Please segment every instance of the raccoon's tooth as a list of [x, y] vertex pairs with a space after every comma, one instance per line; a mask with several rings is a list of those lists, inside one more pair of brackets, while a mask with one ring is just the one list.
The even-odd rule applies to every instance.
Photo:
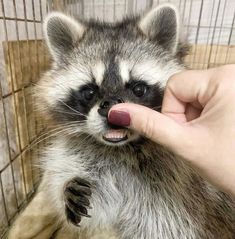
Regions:
[[121, 132], [117, 132], [117, 138], [123, 138], [124, 137], [124, 133]]
[[113, 136], [115, 137], [113, 138], [122, 138], [123, 137], [121, 133], [119, 132], [114, 132]]
[[125, 137], [127, 133], [126, 131], [122, 130], [111, 130], [107, 131], [104, 135], [106, 138], [115, 139], [120, 139]]

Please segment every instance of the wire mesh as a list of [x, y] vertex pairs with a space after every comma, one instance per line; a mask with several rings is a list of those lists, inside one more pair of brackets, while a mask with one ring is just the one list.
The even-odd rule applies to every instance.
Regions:
[[43, 19], [48, 11], [61, 11], [80, 18], [95, 18], [106, 21], [113, 22], [121, 19], [125, 16], [140, 13], [153, 6], [168, 2], [175, 4], [181, 13], [184, 30], [188, 33], [188, 40], [192, 46], [189, 54], [185, 60], [186, 65], [195, 69], [204, 69], [228, 63], [235, 63], [235, 1], [231, 0], [174, 0], [168, 1], [160, 0], [63, 0], [0, 0], [0, 100], [0, 238], [4, 237], [9, 227], [17, 214], [28, 202], [35, 191], [37, 183], [40, 178], [40, 172], [36, 166], [39, 162], [39, 156], [38, 152], [44, 143], [40, 136], [45, 126], [42, 120], [35, 114], [34, 98], [32, 93], [35, 83], [40, 79], [40, 74], [48, 68], [49, 62], [47, 52], [42, 40], [42, 25]]
[[46, 69], [48, 62], [41, 39], [42, 35], [41, 31], [42, 19], [46, 12], [46, 2], [41, 1], [27, 0], [18, 1], [14, 0], [9, 1], [0, 0], [0, 39], [1, 43], [0, 50], [0, 144], [0, 237], [2, 238], [10, 225], [21, 208], [27, 205], [28, 201], [35, 190], [36, 183], [39, 178], [39, 170], [31, 165], [37, 164], [38, 158], [38, 154], [37, 147], [32, 148], [30, 147], [37, 138], [43, 125], [39, 117], [36, 117], [34, 107], [32, 94], [34, 85], [37, 81], [42, 70]]

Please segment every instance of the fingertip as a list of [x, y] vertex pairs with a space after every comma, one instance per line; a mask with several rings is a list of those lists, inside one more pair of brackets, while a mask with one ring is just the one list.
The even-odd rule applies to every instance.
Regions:
[[127, 127], [130, 125], [130, 121], [131, 121], [130, 115], [129, 113], [125, 111], [112, 109], [112, 110], [109, 111], [108, 118], [108, 122], [115, 125]]

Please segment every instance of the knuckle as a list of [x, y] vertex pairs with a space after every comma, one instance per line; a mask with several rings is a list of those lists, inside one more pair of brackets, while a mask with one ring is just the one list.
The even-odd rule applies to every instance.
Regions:
[[167, 81], [166, 88], [169, 89], [170, 89], [174, 88], [175, 82], [175, 78], [171, 78]]

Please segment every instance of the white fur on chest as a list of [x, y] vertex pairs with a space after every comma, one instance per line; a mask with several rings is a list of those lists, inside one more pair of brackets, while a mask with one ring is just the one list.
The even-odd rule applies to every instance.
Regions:
[[[65, 220], [64, 210], [63, 191], [64, 185], [70, 180], [75, 177], [79, 177], [96, 182], [96, 187], [92, 194], [91, 203], [92, 208], [88, 211], [92, 218], [82, 218], [81, 226], [88, 228], [93, 228], [110, 226], [127, 227], [123, 231], [123, 237], [129, 238], [134, 231], [138, 231], [135, 237], [139, 239], [146, 238], [171, 238], [172, 235], [177, 235], [178, 231], [184, 232], [186, 236], [192, 234], [184, 238], [196, 238], [191, 217], [185, 209], [180, 195], [175, 188], [177, 185], [169, 185], [172, 189], [173, 196], [169, 198], [169, 188], [163, 183], [151, 184], [151, 178], [148, 182], [148, 175], [143, 179], [134, 168], [122, 163], [118, 164], [118, 160], [121, 162], [135, 160], [128, 155], [123, 159], [118, 159], [115, 164], [110, 165], [105, 161], [109, 161], [116, 156], [114, 155], [107, 156], [96, 159], [96, 164], [91, 168], [90, 163], [93, 156], [96, 157], [93, 150], [79, 150], [73, 154], [68, 154], [63, 141], [58, 140], [54, 144], [47, 152], [44, 164], [45, 173], [44, 180], [47, 186], [47, 190], [62, 219]], [[187, 218], [187, 222], [191, 226], [185, 227], [185, 218]]]

